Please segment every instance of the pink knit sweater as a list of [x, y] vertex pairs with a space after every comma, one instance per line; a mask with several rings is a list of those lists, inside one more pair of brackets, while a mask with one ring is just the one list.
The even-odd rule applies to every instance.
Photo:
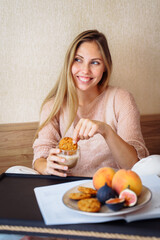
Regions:
[[[135, 148], [139, 159], [146, 157], [148, 155], [148, 151], [145, 146], [141, 131], [140, 124], [140, 115], [133, 97], [130, 93], [123, 89], [109, 86], [108, 88], [89, 104], [85, 106], [78, 108], [77, 116], [75, 120], [67, 132], [65, 136], [72, 137], [75, 125], [76, 125], [80, 118], [89, 118], [87, 119], [102, 121], [110, 125], [115, 132], [124, 140]], [[80, 147], [81, 152], [81, 156], [79, 161], [77, 165], [72, 169], [70, 175], [83, 176], [93, 176], [96, 170], [101, 167], [108, 166], [113, 168], [118, 169], [119, 167], [114, 159], [106, 142], [100, 134], [96, 134], [96, 135], [88, 140], [80, 140], [78, 143]], [[59, 114], [47, 125], [39, 132], [39, 136], [35, 141], [33, 145], [34, 151], [34, 157], [33, 164], [36, 159], [43, 157], [48, 158], [49, 150], [57, 145], [59, 141], [64, 135], [65, 130], [67, 125], [67, 110], [64, 108], [62, 108]], [[47, 117], [51, 110], [53, 103], [53, 99], [44, 105], [41, 115], [40, 123], [42, 123]]]

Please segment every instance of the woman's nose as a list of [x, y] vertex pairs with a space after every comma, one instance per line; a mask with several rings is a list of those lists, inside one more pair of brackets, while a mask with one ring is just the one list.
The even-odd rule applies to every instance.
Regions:
[[85, 74], [90, 72], [90, 67], [88, 63], [83, 63], [82, 68], [82, 70]]

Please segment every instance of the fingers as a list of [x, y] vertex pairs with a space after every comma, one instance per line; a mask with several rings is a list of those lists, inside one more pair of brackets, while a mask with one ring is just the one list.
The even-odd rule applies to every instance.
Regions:
[[50, 155], [52, 155], [60, 153], [60, 149], [58, 148], [51, 148], [49, 154]]
[[98, 126], [95, 124], [93, 124], [88, 134], [89, 137], [93, 137], [95, 134], [96, 133], [97, 133]]
[[77, 142], [79, 139], [79, 132], [82, 125], [82, 119], [80, 120], [79, 121], [76, 126], [73, 133], [73, 141]]
[[[66, 164], [65, 163], [65, 159], [56, 155], [56, 154], [60, 153], [60, 149], [53, 148], [52, 150], [51, 148], [49, 155], [47, 159], [47, 165], [46, 170], [47, 174], [55, 175], [63, 177], [66, 177], [67, 176], [66, 171], [68, 170], [68, 166], [63, 165]], [[62, 162], [63, 164], [62, 166], [61, 164]]]
[[92, 122], [87, 119], [84, 119], [82, 122], [82, 124], [79, 131], [79, 135], [80, 139], [85, 139], [89, 137], [89, 133], [92, 127]]
[[47, 173], [53, 175], [64, 177], [68, 176], [67, 175], [66, 170], [67, 172], [68, 168], [69, 167], [61, 165], [53, 162], [54, 161], [48, 161], [47, 168]]
[[76, 126], [73, 134], [73, 139], [76, 143], [79, 139], [83, 140], [84, 139], [88, 139], [94, 136], [95, 132], [96, 134], [98, 129], [98, 123], [97, 125], [96, 121], [92, 121], [88, 119], [80, 119], [80, 120]]

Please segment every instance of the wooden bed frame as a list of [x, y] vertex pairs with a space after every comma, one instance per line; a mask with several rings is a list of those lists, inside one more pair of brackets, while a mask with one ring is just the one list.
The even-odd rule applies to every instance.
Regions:
[[[32, 145], [36, 130], [38, 126], [38, 122], [32, 122], [30, 123], [22, 123], [4, 124], [0, 124], [0, 174], [6, 171], [9, 167], [17, 165], [21, 165], [25, 166], [30, 167], [32, 166], [33, 152]], [[141, 116], [141, 126], [143, 135], [145, 142], [150, 154], [160, 154], [160, 113], [155, 115], [145, 115]]]

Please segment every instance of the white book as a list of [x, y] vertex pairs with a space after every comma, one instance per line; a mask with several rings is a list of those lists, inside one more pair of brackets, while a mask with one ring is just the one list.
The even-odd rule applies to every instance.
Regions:
[[86, 223], [96, 223], [113, 221], [122, 219], [128, 222], [136, 221], [138, 220], [156, 218], [160, 218], [160, 177], [153, 175], [149, 176], [142, 176], [141, 178], [143, 185], [151, 191], [152, 195], [151, 200], [145, 206], [138, 210], [125, 214], [121, 215], [105, 216], [99, 216], [97, 212], [96, 217], [91, 214], [83, 214], [79, 211], [75, 211], [65, 206], [62, 200], [63, 196], [67, 191], [75, 186], [80, 185], [86, 183], [91, 179], [58, 184], [54, 185], [39, 187], [35, 188], [34, 190], [39, 207], [45, 223], [47, 225], [71, 224]]

